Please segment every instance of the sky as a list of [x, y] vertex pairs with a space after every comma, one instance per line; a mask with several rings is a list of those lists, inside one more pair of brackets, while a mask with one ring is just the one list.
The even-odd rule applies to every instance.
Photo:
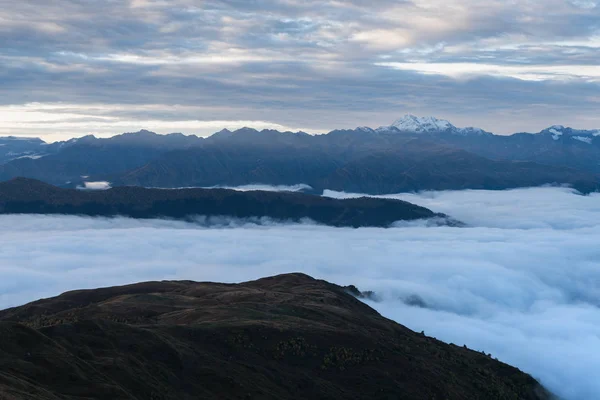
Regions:
[[[466, 222], [469, 227], [426, 227], [426, 223], [388, 229], [370, 228], [335, 228], [306, 224], [281, 225], [262, 220], [260, 225], [249, 221], [220, 220], [211, 225], [203, 218], [199, 224], [160, 220], [100, 219], [69, 216], [0, 215], [0, 277], [0, 309], [55, 295], [68, 290], [108, 286], [163, 279], [230, 282], [240, 282], [283, 273], [301, 272], [342, 285], [355, 284], [360, 290], [374, 290], [379, 300], [368, 304], [384, 315], [414, 330], [445, 341], [488, 353], [531, 374], [564, 400], [600, 399], [600, 248], [600, 194], [581, 196], [571, 189], [546, 187], [503, 191], [471, 191], [431, 192], [390, 196], [412, 201]], [[422, 307], [407, 304], [407, 299], [420, 298]], [[327, 196], [346, 197], [353, 195], [328, 191]]]
[[536, 132], [555, 124], [590, 129], [600, 129], [600, 5], [597, 0], [241, 0], [36, 0], [20, 1], [0, 0], [0, 135], [37, 136], [52, 141], [91, 134], [106, 136], [145, 128], [159, 133], [180, 132], [205, 136], [223, 128], [253, 127], [325, 132], [333, 129], [388, 125], [406, 113], [447, 119], [459, 126], [476, 126], [495, 133]]

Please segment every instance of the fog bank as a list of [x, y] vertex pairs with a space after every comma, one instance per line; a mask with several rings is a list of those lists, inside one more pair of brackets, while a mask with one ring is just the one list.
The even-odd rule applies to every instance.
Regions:
[[[288, 225], [244, 224], [232, 230], [229, 225], [216, 228], [180, 222], [47, 216], [0, 216], [0, 309], [69, 290], [164, 279], [188, 279], [204, 281], [238, 282], [286, 272], [302, 272], [343, 285], [353, 284], [364, 290], [375, 290], [382, 301], [369, 304], [385, 315], [413, 329], [449, 342], [484, 351], [531, 374], [553, 391], [568, 400], [600, 399], [600, 381], [596, 378], [600, 367], [600, 205], [599, 195], [581, 196], [566, 188], [537, 188], [497, 192], [473, 191], [403, 194], [398, 197], [452, 216], [469, 224], [469, 228], [408, 226], [389, 229], [368, 228], [343, 229], [305, 224]], [[332, 196], [348, 196], [341, 193], [327, 192]]]

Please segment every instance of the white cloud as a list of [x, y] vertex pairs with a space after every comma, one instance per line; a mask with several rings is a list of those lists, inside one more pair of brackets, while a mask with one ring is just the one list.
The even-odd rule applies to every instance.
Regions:
[[[563, 187], [540, 187], [538, 188], [525, 188], [491, 192], [483, 190], [474, 190], [412, 193], [403, 193], [395, 195], [373, 196], [383, 198], [394, 198], [418, 204], [436, 211], [446, 213], [475, 227], [481, 227], [507, 229], [538, 229], [569, 230], [575, 228], [587, 228], [596, 227], [600, 222], [600, 194], [594, 193], [587, 196], [578, 195], [574, 189]], [[324, 196], [338, 198], [360, 197], [365, 195], [326, 190]]]
[[264, 56], [260, 56], [253, 52], [249, 52], [241, 49], [229, 49], [228, 51], [215, 54], [204, 54], [200, 56], [195, 55], [181, 56], [176, 56], [169, 54], [160, 53], [153, 55], [142, 55], [122, 53], [115, 54], [111, 54], [104, 56], [91, 57], [79, 56], [98, 61], [107, 61], [119, 63], [143, 65], [165, 65], [194, 64], [215, 64], [219, 65], [228, 64], [241, 64], [247, 62], [266, 62], [273, 59]]
[[598, 4], [596, 1], [588, 0], [570, 0], [571, 3], [577, 7], [584, 9], [592, 9], [596, 8]]
[[400, 70], [418, 72], [427, 75], [443, 75], [455, 78], [469, 78], [482, 76], [507, 77], [530, 81], [560, 81], [580, 79], [590, 82], [600, 81], [600, 69], [595, 65], [564, 65], [560, 66], [538, 65], [499, 65], [480, 63], [464, 63], [460, 62], [450, 63], [434, 63], [410, 62], [406, 63], [398, 62], [385, 62], [374, 64], [380, 66]]
[[[468, 223], [470, 228], [427, 228], [418, 226], [389, 229], [339, 229], [310, 225], [272, 225], [268, 223], [222, 224], [223, 228], [205, 228], [206, 224], [188, 224], [179, 222], [47, 216], [0, 216], [0, 307], [7, 307], [75, 288], [89, 288], [160, 279], [185, 279], [236, 282], [282, 273], [299, 271], [340, 284], [354, 284], [364, 290], [375, 290], [383, 301], [372, 305], [382, 313], [413, 329], [449, 342], [485, 351], [530, 373], [567, 400], [587, 400], [600, 397], [600, 383], [596, 377], [600, 366], [600, 211], [599, 195], [581, 196], [566, 188], [539, 188], [495, 192], [477, 191], [406, 194], [400, 197], [451, 215]], [[402, 300], [417, 294], [429, 308], [408, 307]]]
[[78, 187], [78, 189], [85, 190], [106, 190], [111, 188], [111, 186], [110, 182], [104, 181], [99, 181], [95, 182], [84, 182], [84, 186], [82, 187]]
[[214, 188], [232, 189], [240, 191], [254, 191], [258, 190], [263, 191], [282, 192], [283, 191], [300, 192], [313, 189], [310, 185], [305, 184], [289, 185], [279, 185], [253, 184], [248, 185], [236, 186], [235, 187], [227, 186], [217, 186]]
[[[109, 137], [125, 132], [133, 132], [146, 129], [163, 134], [178, 132], [207, 136], [224, 128], [233, 130], [251, 126], [256, 129], [274, 129], [284, 131], [298, 131], [299, 129], [278, 124], [273, 122], [257, 120], [231, 120], [191, 119], [184, 118], [196, 112], [206, 114], [210, 112], [210, 108], [175, 105], [143, 105], [115, 104], [111, 105], [97, 104], [82, 105], [58, 103], [30, 103], [22, 105], [14, 105], [0, 106], [0, 119], [3, 123], [0, 129], [0, 135], [14, 135], [41, 136], [48, 141], [57, 141], [92, 134], [98, 137]], [[168, 118], [159, 119], [165, 113], [171, 113]], [[48, 133], [48, 126], [52, 126], [52, 132]]]

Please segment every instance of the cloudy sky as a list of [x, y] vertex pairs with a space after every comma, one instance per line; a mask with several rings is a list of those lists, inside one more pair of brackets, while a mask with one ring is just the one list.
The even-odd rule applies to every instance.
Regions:
[[321, 132], [340, 127], [387, 125], [403, 114], [433, 115], [450, 120], [458, 126], [474, 125], [498, 133], [539, 130], [554, 123], [583, 128], [600, 128], [600, 4], [595, 0], [209, 0], [36, 0], [18, 1], [0, 0], [0, 135], [39, 135], [51, 141], [90, 133], [106, 135], [146, 128], [162, 133], [176, 131], [205, 135], [225, 127], [271, 127]]

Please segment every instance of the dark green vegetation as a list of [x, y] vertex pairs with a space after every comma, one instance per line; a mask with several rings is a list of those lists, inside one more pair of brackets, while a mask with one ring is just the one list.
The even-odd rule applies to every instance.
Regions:
[[281, 132], [269, 130], [258, 131], [246, 128], [233, 132], [224, 130], [206, 139], [178, 134], [164, 136], [145, 131], [121, 135], [108, 139], [98, 139], [91, 136], [47, 146], [32, 142], [29, 152], [45, 155], [39, 159], [23, 158], [0, 162], [0, 181], [22, 176], [61, 186], [74, 187], [86, 179], [99, 181], [106, 180], [116, 185], [130, 185], [150, 187], [176, 187], [228, 185], [242, 185], [256, 183], [277, 185], [308, 184], [318, 192], [328, 189], [375, 194], [384, 194], [408, 191], [460, 189], [501, 189], [549, 184], [568, 184], [584, 192], [597, 191], [600, 180], [600, 137], [591, 132], [565, 129], [561, 137], [549, 130], [536, 134], [518, 134], [507, 137], [477, 131], [461, 134], [454, 131], [426, 132], [403, 132], [391, 126], [383, 130], [362, 129], [333, 131], [325, 135], [313, 136], [302, 133]]
[[290, 274], [237, 285], [186, 282], [152, 282], [113, 288], [69, 292], [57, 297], [0, 312], [0, 398], [4, 400], [109, 399], [313, 399], [497, 400], [541, 400], [550, 398], [549, 394], [529, 375], [480, 353], [439, 341], [414, 332], [383, 317], [348, 293], [344, 288], [300, 274]]
[[260, 191], [242, 192], [224, 189], [178, 189], [170, 190], [133, 187], [118, 187], [102, 191], [86, 191], [59, 188], [39, 181], [23, 178], [17, 178], [10, 181], [0, 183], [0, 214], [26, 213], [31, 214], [61, 214], [99, 216], [125, 216], [135, 218], [167, 218], [191, 220], [199, 216], [213, 217], [256, 218], [266, 217], [278, 221], [299, 221], [307, 219], [331, 226], [361, 227], [366, 226], [387, 227], [397, 221], [435, 218], [446, 219], [444, 214], [436, 214], [428, 209], [403, 201], [387, 199], [363, 198], [341, 200], [300, 193], [283, 192], [279, 193]]

